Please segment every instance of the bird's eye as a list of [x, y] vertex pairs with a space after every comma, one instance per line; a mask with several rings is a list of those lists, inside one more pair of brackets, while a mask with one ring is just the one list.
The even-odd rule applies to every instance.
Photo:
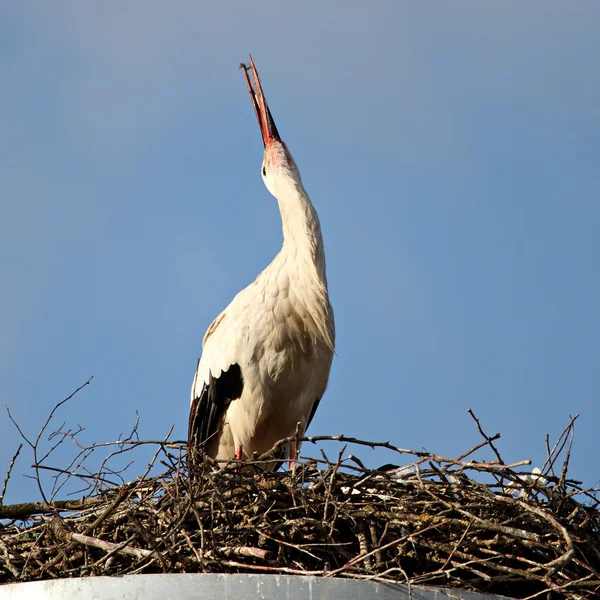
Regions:
[[263, 164], [262, 172], [263, 176], [266, 176], [267, 175], [266, 168]]

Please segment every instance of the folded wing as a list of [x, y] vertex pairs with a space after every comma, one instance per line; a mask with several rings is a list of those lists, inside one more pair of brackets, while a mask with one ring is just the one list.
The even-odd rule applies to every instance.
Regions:
[[198, 363], [191, 393], [191, 405], [188, 432], [188, 452], [192, 452], [193, 448], [201, 448], [212, 456], [216, 456], [224, 430], [225, 414], [230, 403], [241, 397], [244, 384], [243, 374], [236, 356], [238, 345], [235, 339], [230, 339], [235, 328], [231, 327], [225, 311], [211, 324], [204, 338], [202, 356]]

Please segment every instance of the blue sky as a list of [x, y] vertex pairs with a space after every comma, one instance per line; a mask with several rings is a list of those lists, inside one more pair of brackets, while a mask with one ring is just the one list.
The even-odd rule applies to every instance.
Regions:
[[[0, 378], [3, 400], [27, 434], [35, 435], [54, 404], [94, 374], [94, 382], [72, 401], [57, 422], [85, 426], [84, 442], [112, 440], [131, 427], [139, 411], [141, 438], [162, 437], [173, 423], [175, 439], [186, 437], [189, 390], [205, 329], [222, 308], [267, 265], [282, 244], [277, 204], [260, 181], [262, 143], [238, 64], [253, 53], [281, 136], [291, 149], [322, 222], [337, 329], [337, 352], [328, 390], [309, 432], [384, 440], [449, 456], [457, 455], [480, 440], [466, 409], [473, 408], [490, 434], [500, 430], [504, 459], [543, 462], [545, 434], [555, 439], [573, 414], [579, 413], [571, 474], [594, 486], [600, 479], [598, 432], [600, 421], [600, 279], [598, 275], [600, 212], [600, 3], [572, 1], [413, 3], [400, 1], [324, 3], [145, 2], [4, 3], [0, 9], [1, 138], [0, 145], [0, 278]], [[32, 455], [23, 449], [5, 501], [19, 501], [37, 495], [27, 474]], [[0, 414], [0, 471], [3, 475], [19, 438], [5, 414]], [[363, 450], [356, 453], [372, 466], [391, 458]]]

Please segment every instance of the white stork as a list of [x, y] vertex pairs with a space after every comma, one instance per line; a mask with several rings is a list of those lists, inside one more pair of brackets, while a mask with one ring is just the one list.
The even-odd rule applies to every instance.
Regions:
[[[323, 240], [318, 216], [305, 190], [295, 161], [279, 134], [264, 96], [256, 68], [250, 56], [250, 67], [254, 80], [253, 88], [245, 65], [241, 64], [259, 124], [265, 149], [261, 172], [266, 187], [278, 202], [283, 228], [283, 246], [268, 267], [247, 287], [238, 293], [226, 309], [212, 322], [203, 339], [203, 349], [192, 385], [188, 438], [189, 456], [197, 446], [216, 459], [249, 459], [255, 453], [263, 453], [271, 449], [276, 442], [297, 432], [303, 435], [311, 421], [327, 385], [334, 349], [335, 332], [333, 311], [328, 296]], [[293, 442], [283, 448], [279, 458], [288, 456], [292, 465], [300, 448]]]

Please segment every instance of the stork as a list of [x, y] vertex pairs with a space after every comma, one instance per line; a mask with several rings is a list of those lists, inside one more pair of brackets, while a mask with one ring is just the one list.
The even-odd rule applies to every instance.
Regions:
[[[242, 66], [264, 145], [261, 173], [266, 188], [277, 199], [283, 226], [283, 244], [279, 253], [251, 284], [236, 295], [227, 307], [210, 325], [203, 339], [202, 351], [192, 385], [188, 437], [189, 457], [198, 446], [211, 457], [218, 459], [247, 459], [270, 450], [275, 443], [298, 432], [300, 438], [309, 426], [326, 388], [334, 352], [335, 332], [333, 311], [329, 301], [323, 240], [318, 216], [304, 188], [298, 168], [286, 145], [281, 139], [266, 101], [254, 62], [250, 56], [250, 67]], [[292, 466], [299, 452], [299, 444], [293, 441], [283, 446], [279, 458], [288, 456]], [[254, 87], [250, 80], [249, 69], [253, 75]]]

